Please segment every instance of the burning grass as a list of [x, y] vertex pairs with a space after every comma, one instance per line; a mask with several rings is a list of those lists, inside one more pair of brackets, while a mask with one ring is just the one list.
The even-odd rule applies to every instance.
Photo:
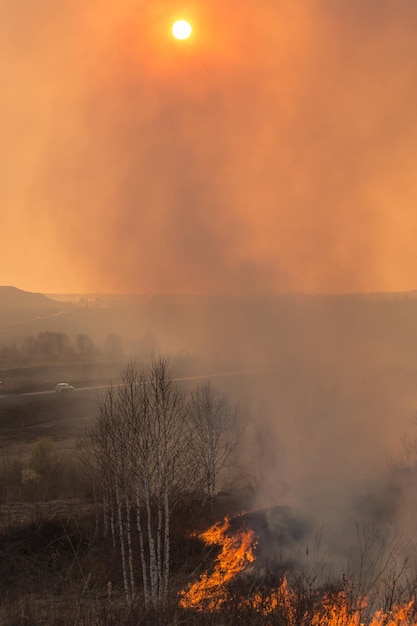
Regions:
[[[267, 575], [259, 563], [263, 554], [261, 539], [248, 523], [252, 516], [239, 516], [219, 522], [196, 536], [207, 548], [208, 555], [217, 551], [212, 566], [183, 588], [179, 596], [174, 594], [160, 612], [146, 612], [140, 592], [131, 608], [124, 605], [117, 558], [108, 542], [93, 546], [89, 538], [94, 526], [94, 515], [92, 511], [89, 520], [81, 528], [79, 520], [70, 524], [67, 518], [59, 520], [40, 520], [35, 524], [10, 531], [2, 536], [3, 550], [3, 593], [0, 604], [0, 625], [43, 624], [49, 626], [76, 624], [80, 626], [171, 626], [176, 623], [193, 626], [234, 626], [238, 624], [249, 626], [417, 626], [417, 613], [413, 597], [405, 602], [382, 603], [384, 610], [375, 608], [375, 599], [356, 593], [348, 577], [319, 586], [293, 575]], [[8, 590], [15, 589], [13, 599]], [[181, 570], [175, 574], [182, 577]]]
[[[219, 552], [211, 572], [203, 572], [195, 582], [189, 584], [179, 595], [179, 606], [184, 609], [192, 610], [198, 613], [225, 613], [232, 607], [238, 612], [244, 623], [264, 623], [270, 626], [277, 624], [288, 626], [417, 626], [417, 612], [414, 598], [407, 601], [394, 604], [387, 610], [372, 610], [373, 603], [368, 597], [355, 594], [352, 582], [345, 577], [329, 591], [324, 588], [309, 589], [307, 593], [298, 582], [292, 587], [284, 574], [274, 588], [267, 588], [256, 576], [255, 564], [257, 547], [257, 537], [254, 531], [247, 527], [236, 530], [231, 528], [230, 520], [226, 517], [222, 523], [217, 523], [207, 530], [199, 534], [198, 538], [208, 546], [218, 546]], [[256, 617], [256, 621], [250, 621], [250, 614]], [[263, 617], [265, 621], [258, 621]]]
[[221, 547], [221, 551], [218, 557], [212, 574], [203, 573], [199, 580], [190, 585], [187, 590], [181, 592], [180, 606], [184, 608], [193, 608], [201, 611], [205, 610], [212, 611], [219, 610], [230, 598], [227, 586], [236, 576], [246, 569], [247, 565], [254, 561], [254, 532], [250, 529], [231, 536], [227, 533], [230, 527], [229, 519], [226, 517], [223, 523], [214, 525], [198, 536], [207, 545], [216, 545]]

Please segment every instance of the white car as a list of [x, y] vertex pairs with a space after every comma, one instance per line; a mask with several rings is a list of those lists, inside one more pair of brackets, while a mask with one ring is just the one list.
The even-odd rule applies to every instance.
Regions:
[[74, 387], [67, 383], [63, 383], [62, 381], [62, 383], [58, 383], [55, 387], [55, 391], [59, 393], [64, 392], [70, 392], [74, 390]]

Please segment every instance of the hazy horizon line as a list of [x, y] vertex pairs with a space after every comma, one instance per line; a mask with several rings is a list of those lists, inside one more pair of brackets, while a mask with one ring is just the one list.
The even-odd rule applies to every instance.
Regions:
[[354, 297], [358, 298], [369, 297], [376, 297], [380, 296], [385, 297], [417, 297], [417, 289], [398, 291], [368, 291], [324, 292], [292, 291], [288, 290], [284, 291], [227, 293], [221, 292], [149, 292], [122, 292], [90, 291], [86, 292], [82, 291], [33, 291], [10, 285], [0, 285], [0, 289], [11, 289], [35, 295], [42, 295], [52, 298], [56, 297], [61, 298], [124, 298], [129, 297], [160, 298], [187, 298], [240, 299], [298, 297], [314, 297], [341, 298]]

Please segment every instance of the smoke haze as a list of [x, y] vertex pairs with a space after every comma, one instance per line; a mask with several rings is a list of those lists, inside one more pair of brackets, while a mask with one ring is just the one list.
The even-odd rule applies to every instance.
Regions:
[[[0, 129], [2, 143], [0, 174], [2, 283], [38, 292], [254, 295], [288, 292], [332, 293], [415, 290], [415, 246], [417, 183], [415, 175], [416, 115], [417, 5], [414, 0], [311, 0], [307, 2], [211, 0], [197, 2], [81, 0], [42, 0], [35, 4], [0, 0]], [[414, 371], [414, 343], [404, 358], [401, 351], [411, 336], [385, 333], [396, 327], [388, 311], [376, 330], [377, 315], [367, 318], [348, 309], [335, 311], [332, 305], [278, 309], [262, 299], [251, 309], [250, 301], [233, 301], [191, 316], [183, 328], [185, 349], [214, 358], [216, 350], [261, 373], [246, 378], [243, 388], [249, 415], [259, 483], [256, 505], [283, 503], [306, 507], [320, 519], [331, 519], [333, 505], [347, 513], [358, 488], [351, 483], [384, 475], [388, 454], [397, 453], [402, 430], [410, 426], [412, 376], [404, 400], [396, 367]], [[190, 42], [174, 42], [169, 27], [177, 17], [188, 17], [195, 28]], [[165, 350], [164, 332], [181, 341], [175, 316], [168, 313], [154, 333]]]
[[[389, 291], [413, 289], [416, 285], [414, 263], [415, 200], [414, 149], [417, 140], [415, 63], [417, 56], [417, 8], [414, 0], [399, 3], [386, 0], [293, 3], [268, 1], [135, 2], [45, 1], [30, 5], [2, 0], [0, 7], [0, 71], [3, 87], [0, 101], [2, 230], [0, 241], [6, 265], [2, 271], [2, 283], [42, 292], [229, 293]], [[185, 43], [174, 42], [169, 31], [174, 18], [188, 16], [194, 27], [193, 39]]]

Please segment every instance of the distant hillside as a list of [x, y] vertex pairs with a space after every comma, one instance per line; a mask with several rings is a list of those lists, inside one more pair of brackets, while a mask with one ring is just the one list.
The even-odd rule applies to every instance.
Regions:
[[27, 292], [11, 286], [0, 286], [0, 309], [35, 309], [56, 307], [57, 303], [53, 300], [40, 293]]

